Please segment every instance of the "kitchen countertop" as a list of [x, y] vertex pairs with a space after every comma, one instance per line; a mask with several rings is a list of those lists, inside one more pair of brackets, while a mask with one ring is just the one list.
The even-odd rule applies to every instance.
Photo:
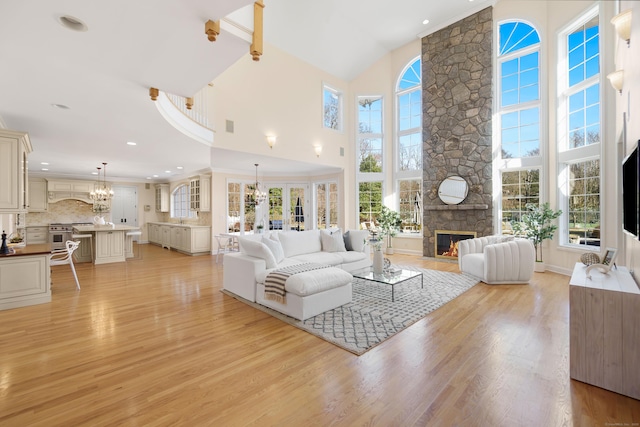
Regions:
[[78, 225], [73, 227], [74, 230], [81, 233], [98, 232], [121, 231], [139, 230], [140, 227], [124, 225], [113, 225], [115, 226], [107, 225]]
[[176, 226], [190, 228], [209, 228], [212, 226], [208, 225], [203, 225], [183, 224], [178, 223], [160, 222], [148, 222], [148, 224], [153, 224], [171, 226]]
[[47, 254], [51, 254], [51, 245], [48, 243], [44, 244], [36, 244], [28, 245], [21, 247], [12, 247], [15, 251], [14, 253], [6, 254], [0, 254], [0, 257], [14, 257], [36, 255]]

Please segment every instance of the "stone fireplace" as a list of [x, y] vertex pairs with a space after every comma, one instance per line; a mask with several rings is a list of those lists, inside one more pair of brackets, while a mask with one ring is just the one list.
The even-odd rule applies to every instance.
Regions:
[[[481, 236], [493, 234], [492, 131], [492, 8], [490, 7], [427, 36], [422, 39], [423, 107], [423, 256], [436, 257], [436, 230], [466, 231]], [[466, 181], [469, 190], [466, 198], [459, 204], [445, 204], [438, 198], [438, 187], [443, 180], [451, 176], [460, 176]]]

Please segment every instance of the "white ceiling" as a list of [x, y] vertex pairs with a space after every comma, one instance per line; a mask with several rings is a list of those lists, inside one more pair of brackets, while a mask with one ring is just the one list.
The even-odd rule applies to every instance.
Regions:
[[[212, 148], [183, 135], [166, 122], [148, 96], [148, 88], [154, 86], [175, 94], [191, 96], [249, 51], [247, 42], [223, 32], [216, 43], [207, 42], [203, 22], [227, 16], [235, 9], [251, 4], [251, 0], [116, 0], [100, 4], [83, 0], [24, 0], [2, 3], [0, 18], [0, 119], [8, 129], [29, 131], [34, 150], [29, 158], [31, 172], [83, 179], [89, 178], [102, 162], [107, 162], [109, 179], [143, 180], [155, 174], [161, 179], [209, 168], [253, 172], [253, 163], [260, 163], [260, 174], [290, 172], [308, 174], [319, 173], [317, 166], [270, 158], [252, 158], [249, 166], [245, 154]], [[264, 41], [340, 78], [350, 81], [388, 52], [420, 36], [443, 27], [490, 4], [494, 0], [407, 0], [398, 3], [385, 0], [266, 0], [264, 12]], [[87, 32], [72, 31], [59, 24], [59, 16], [72, 15], [88, 25]], [[52, 104], [65, 104], [69, 109], [54, 108]], [[135, 141], [137, 146], [127, 146], [126, 141]], [[421, 24], [428, 17], [430, 25]]]

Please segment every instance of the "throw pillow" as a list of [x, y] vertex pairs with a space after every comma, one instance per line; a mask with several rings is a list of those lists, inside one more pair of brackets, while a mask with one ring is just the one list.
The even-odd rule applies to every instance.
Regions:
[[320, 234], [321, 238], [322, 247], [322, 251], [327, 252], [347, 252], [344, 244], [344, 240], [340, 229], [332, 231], [326, 230], [321, 230]]
[[366, 244], [366, 241], [370, 239], [370, 234], [368, 230], [348, 230], [348, 236], [349, 244], [353, 251], [363, 252]]
[[283, 249], [281, 244], [279, 240], [275, 240], [268, 238], [263, 237], [262, 242], [270, 249], [273, 254], [277, 264], [283, 261], [285, 257]]
[[351, 244], [350, 232], [349, 230], [344, 233], [343, 238], [345, 246], [345, 249], [348, 251], [352, 251], [354, 250]]
[[266, 264], [266, 268], [275, 268], [277, 265], [276, 259], [271, 251], [265, 244], [260, 241], [256, 241], [249, 239], [243, 238], [239, 238], [240, 250], [241, 252], [246, 254], [252, 256], [265, 260]]

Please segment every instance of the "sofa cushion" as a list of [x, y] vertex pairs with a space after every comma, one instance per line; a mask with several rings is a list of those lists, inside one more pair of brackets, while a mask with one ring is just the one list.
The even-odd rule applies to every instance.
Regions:
[[303, 297], [339, 287], [349, 284], [352, 280], [352, 275], [344, 270], [337, 268], [325, 268], [301, 273], [289, 277], [284, 285], [286, 291]]
[[348, 251], [352, 251], [363, 252], [367, 240], [370, 234], [368, 230], [349, 230], [344, 234], [345, 246]]
[[321, 244], [323, 252], [346, 252], [344, 240], [342, 233], [340, 229], [334, 230], [320, 230]]
[[350, 251], [347, 251], [343, 252], [337, 253], [342, 259], [341, 265], [342, 264], [346, 264], [360, 261], [369, 258], [370, 256], [369, 254], [362, 252]]
[[463, 256], [462, 262], [464, 265], [464, 272], [468, 273], [482, 280], [484, 277], [484, 267], [485, 269], [484, 260], [484, 253], [471, 253]]
[[297, 261], [304, 262], [310, 262], [333, 266], [338, 266], [342, 264], [343, 258], [340, 256], [341, 252], [315, 252], [317, 253], [304, 254], [298, 255], [291, 258]]
[[274, 268], [277, 264], [276, 260], [272, 252], [265, 244], [260, 241], [256, 241], [252, 239], [241, 237], [239, 237], [238, 240], [240, 248], [240, 252], [255, 257], [265, 260], [266, 268]]
[[298, 255], [319, 252], [322, 250], [319, 230], [307, 230], [302, 232], [293, 231], [281, 232], [278, 236], [284, 250], [284, 254], [286, 258]]
[[269, 238], [263, 237], [262, 242], [270, 249], [274, 256], [276, 263], [278, 264], [284, 260], [284, 252], [281, 244], [278, 240], [274, 240]]

